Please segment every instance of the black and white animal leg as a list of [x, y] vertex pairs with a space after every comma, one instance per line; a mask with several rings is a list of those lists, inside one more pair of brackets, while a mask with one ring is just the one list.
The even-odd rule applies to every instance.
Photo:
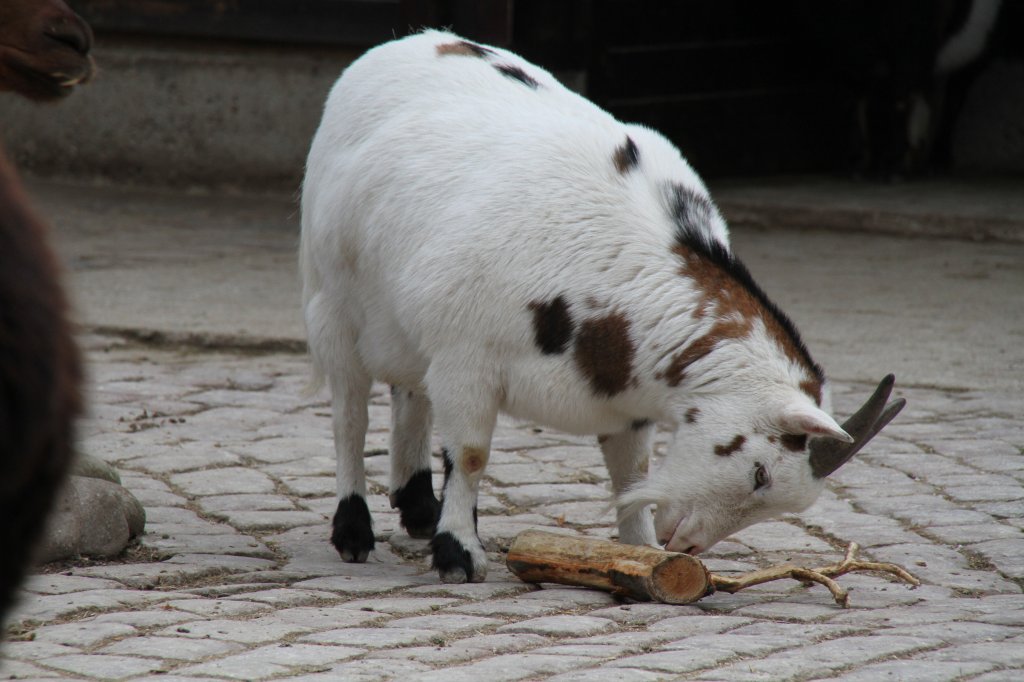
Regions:
[[[614, 494], [617, 498], [626, 490], [645, 479], [645, 473], [652, 449], [654, 426], [648, 422], [637, 422], [623, 432], [599, 438], [602, 453], [611, 479]], [[645, 507], [637, 512], [625, 515], [622, 509], [617, 510], [617, 520], [619, 532], [619, 541], [625, 544], [656, 546], [656, 536], [649, 508]]]
[[486, 374], [467, 371], [467, 363], [463, 362], [446, 372], [436, 371], [433, 364], [427, 376], [430, 397], [441, 438], [445, 446], [445, 481], [442, 496], [442, 509], [435, 536], [432, 541], [433, 565], [438, 571], [441, 581], [446, 583], [479, 582], [485, 580], [487, 572], [487, 558], [477, 534], [477, 501], [478, 487], [489, 457], [490, 443], [497, 415], [497, 384], [486, 380]]
[[364, 468], [364, 448], [368, 417], [368, 405], [371, 383], [370, 377], [358, 367], [350, 366], [344, 374], [330, 377], [333, 426], [336, 456], [336, 482], [339, 502], [333, 519], [331, 540], [344, 562], [365, 562], [374, 545], [371, 516], [366, 501], [366, 482]]
[[402, 524], [411, 538], [432, 539], [436, 529], [441, 507], [432, 487], [430, 442], [431, 426], [430, 402], [425, 394], [395, 386], [392, 390], [391, 415], [391, 474], [390, 478], [391, 506], [399, 509]]

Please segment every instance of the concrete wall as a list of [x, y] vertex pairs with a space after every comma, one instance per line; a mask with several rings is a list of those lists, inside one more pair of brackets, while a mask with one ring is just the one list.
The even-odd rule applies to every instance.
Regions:
[[[320, 116], [326, 93], [343, 68], [360, 54], [355, 50], [229, 45], [211, 42], [164, 42], [101, 39], [95, 54], [101, 71], [95, 81], [56, 106], [42, 106], [0, 93], [0, 136], [24, 172], [45, 177], [67, 177], [160, 186], [263, 189], [291, 192], [299, 187], [306, 151]], [[956, 167], [980, 172], [1024, 172], [1024, 62], [994, 62], [973, 85], [954, 138], [953, 154]]]
[[94, 53], [100, 70], [95, 80], [55, 106], [40, 106], [13, 96], [0, 96], [0, 129], [5, 145], [23, 170], [35, 175], [88, 177], [151, 185], [265, 187], [289, 191], [298, 187], [309, 142], [317, 124], [327, 92], [344, 67], [359, 55], [356, 51], [233, 46], [209, 44], [101, 41]]

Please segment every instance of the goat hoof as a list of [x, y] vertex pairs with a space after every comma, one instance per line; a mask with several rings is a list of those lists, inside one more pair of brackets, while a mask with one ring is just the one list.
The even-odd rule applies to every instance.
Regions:
[[399, 507], [401, 523], [406, 530], [410, 537], [417, 539], [429, 539], [434, 536], [441, 509], [441, 505], [435, 496], [432, 487], [430, 469], [425, 469], [414, 474], [404, 486], [396, 491], [393, 497], [393, 506]]
[[457, 537], [449, 532], [441, 532], [434, 536], [431, 542], [433, 553], [432, 566], [438, 571], [441, 582], [449, 583], [482, 582], [486, 577], [487, 569], [486, 556], [477, 542], [474, 551], [468, 550]]
[[354, 494], [340, 501], [332, 523], [333, 528], [331, 538], [331, 542], [338, 552], [343, 561], [350, 563], [364, 563], [375, 546], [375, 542], [370, 514], [364, 498]]

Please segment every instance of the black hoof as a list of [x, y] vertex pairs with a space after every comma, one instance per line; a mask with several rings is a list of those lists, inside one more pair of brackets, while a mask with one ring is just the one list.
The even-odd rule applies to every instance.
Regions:
[[370, 552], [374, 549], [375, 544], [370, 513], [364, 498], [358, 494], [353, 494], [340, 501], [332, 523], [333, 529], [331, 537], [331, 542], [339, 553], [343, 561], [351, 563], [362, 563], [366, 561]]
[[461, 583], [472, 581], [474, 572], [472, 558], [469, 551], [465, 549], [459, 540], [449, 532], [443, 532], [433, 537], [431, 544], [433, 554], [432, 567], [438, 571], [441, 581], [445, 583]]
[[430, 469], [424, 469], [415, 474], [400, 488], [393, 495], [393, 506], [400, 510], [401, 523], [411, 538], [426, 539], [432, 538], [435, 532], [441, 509], [441, 505], [435, 496], [432, 486]]

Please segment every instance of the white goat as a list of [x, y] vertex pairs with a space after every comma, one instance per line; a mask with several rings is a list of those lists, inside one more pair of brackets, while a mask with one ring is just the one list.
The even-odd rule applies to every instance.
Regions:
[[[332, 394], [339, 502], [331, 539], [345, 561], [364, 561], [374, 545], [362, 463], [368, 396], [373, 378], [393, 385], [391, 498], [411, 536], [432, 537], [433, 561], [443, 581], [482, 581], [488, 565], [476, 531], [476, 498], [498, 411], [573, 433], [597, 434], [616, 495], [620, 541], [697, 553], [752, 522], [809, 506], [823, 489], [823, 480], [898, 412], [900, 400], [885, 409], [891, 377], [844, 430], [821, 407], [824, 380], [786, 317], [770, 303], [729, 249], [727, 228], [699, 178], [668, 141], [646, 127], [626, 125], [559, 84], [549, 73], [504, 50], [474, 44], [448, 33], [429, 31], [371, 49], [347, 69], [332, 90], [310, 152], [302, 199], [301, 263], [305, 319], [315, 372], [328, 381]], [[660, 470], [644, 482], [654, 423], [672, 425], [675, 441]], [[434, 416], [444, 447], [445, 480], [441, 504], [430, 485], [430, 416]]]

